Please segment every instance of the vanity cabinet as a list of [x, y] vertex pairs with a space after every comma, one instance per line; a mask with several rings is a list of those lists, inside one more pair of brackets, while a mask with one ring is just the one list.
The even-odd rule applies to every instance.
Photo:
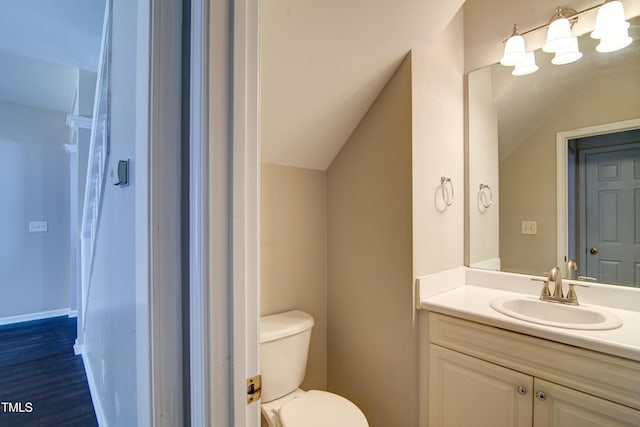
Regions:
[[429, 426], [447, 427], [452, 426], [532, 426], [537, 427], [640, 426], [640, 363], [634, 361], [579, 348], [435, 313], [429, 313], [429, 362], [428, 413]]
[[534, 408], [533, 427], [585, 427], [589, 426], [620, 427], [624, 426], [633, 427], [640, 426], [640, 411], [580, 392], [573, 389], [540, 379], [534, 379], [534, 395], [533, 404]]
[[444, 426], [530, 427], [533, 411], [531, 396], [533, 388], [533, 377], [464, 354], [431, 344], [429, 352], [430, 361], [429, 376], [429, 426]]

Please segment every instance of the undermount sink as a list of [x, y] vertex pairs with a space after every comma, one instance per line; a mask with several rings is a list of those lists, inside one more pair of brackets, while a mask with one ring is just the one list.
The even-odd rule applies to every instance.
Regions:
[[574, 306], [546, 301], [533, 297], [515, 296], [506, 296], [493, 299], [489, 304], [494, 310], [511, 317], [530, 322], [559, 328], [589, 330], [605, 330], [619, 328], [623, 322], [614, 314], [602, 309], [588, 306]]

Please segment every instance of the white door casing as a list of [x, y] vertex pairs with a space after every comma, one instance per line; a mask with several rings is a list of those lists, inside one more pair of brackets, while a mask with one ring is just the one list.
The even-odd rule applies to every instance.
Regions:
[[191, 35], [190, 212], [190, 305], [191, 425], [220, 427], [235, 426], [259, 427], [260, 403], [246, 404], [246, 379], [259, 373], [258, 346], [258, 242], [259, 124], [258, 120], [259, 72], [259, 0], [194, 0], [191, 4]]

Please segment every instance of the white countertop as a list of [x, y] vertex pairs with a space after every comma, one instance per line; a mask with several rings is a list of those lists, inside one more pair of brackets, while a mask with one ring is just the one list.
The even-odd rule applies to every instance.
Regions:
[[[460, 284], [456, 286], [446, 285], [441, 293], [421, 292], [420, 303], [420, 308], [525, 334], [579, 347], [640, 361], [640, 311], [628, 310], [610, 306], [600, 307], [618, 316], [624, 322], [621, 327], [610, 330], [582, 330], [553, 327], [524, 321], [499, 313], [490, 307], [490, 301], [495, 298], [503, 296], [531, 296], [529, 289], [518, 292], [468, 284]], [[585, 307], [599, 307], [594, 304], [580, 303]]]

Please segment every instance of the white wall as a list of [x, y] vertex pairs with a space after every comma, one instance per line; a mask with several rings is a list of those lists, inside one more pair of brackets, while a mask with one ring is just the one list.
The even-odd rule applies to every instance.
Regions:
[[[464, 265], [464, 170], [463, 47], [463, 16], [460, 10], [429, 51], [413, 53], [412, 68], [413, 164], [413, 262], [414, 278], [420, 276]], [[450, 177], [454, 188], [454, 199], [452, 205], [443, 210], [440, 188], [441, 176]]]
[[[104, 188], [101, 212], [97, 230], [94, 264], [88, 287], [88, 300], [84, 315], [86, 322], [84, 341], [84, 355], [94, 386], [94, 404], [97, 398], [104, 419], [109, 426], [122, 426], [137, 425], [137, 369], [149, 369], [136, 364], [136, 340], [139, 334], [147, 333], [136, 329], [136, 310], [142, 309], [136, 305], [136, 294], [135, 267], [139, 255], [135, 251], [135, 197], [147, 197], [143, 188], [137, 186], [133, 179], [127, 187], [113, 186], [107, 178]], [[136, 48], [137, 2], [125, 0], [114, 0], [111, 83], [111, 148], [108, 167], [123, 159], [131, 159], [130, 179], [135, 176], [136, 160], [135, 156], [136, 146], [146, 141], [136, 141]]]
[[[70, 300], [69, 217], [69, 160], [63, 146], [69, 140], [69, 130], [66, 126], [66, 113], [8, 104], [0, 104], [0, 181], [2, 188], [0, 195], [0, 293], [0, 318], [31, 314], [53, 310], [68, 309]], [[43, 233], [29, 233], [28, 228], [29, 221], [48, 221], [48, 231]]]

